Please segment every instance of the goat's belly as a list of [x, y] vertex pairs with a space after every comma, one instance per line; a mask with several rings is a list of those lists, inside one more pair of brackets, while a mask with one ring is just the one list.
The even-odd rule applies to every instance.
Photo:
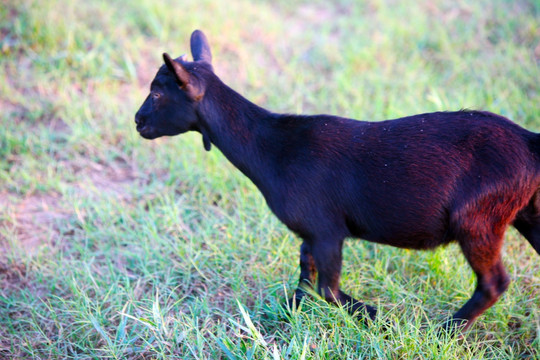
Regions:
[[446, 229], [439, 228], [435, 228], [428, 226], [423, 227], [418, 224], [408, 224], [404, 223], [400, 224], [371, 224], [371, 226], [360, 226], [353, 223], [347, 222], [348, 229], [352, 236], [358, 238], [368, 241], [383, 244], [390, 245], [395, 247], [411, 249], [431, 249], [443, 244], [450, 242], [452, 238]]
[[432, 249], [444, 244], [449, 243], [453, 239], [442, 236], [436, 237], [430, 234], [418, 234], [414, 236], [392, 237], [373, 237], [368, 235], [360, 238], [368, 241], [382, 244], [389, 245], [396, 247], [408, 249], [423, 250]]

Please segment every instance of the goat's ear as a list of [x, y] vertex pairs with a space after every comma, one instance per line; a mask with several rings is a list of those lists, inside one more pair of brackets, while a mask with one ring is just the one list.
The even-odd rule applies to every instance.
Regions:
[[196, 30], [192, 33], [190, 43], [192, 55], [194, 60], [197, 61], [201, 60], [211, 64], [212, 60], [212, 57], [209, 44], [207, 39], [203, 32], [199, 30]]
[[167, 67], [174, 75], [176, 80], [180, 86], [185, 90], [188, 84], [189, 84], [189, 80], [190, 76], [188, 72], [182, 65], [182, 64], [172, 59], [167, 53], [163, 53], [163, 58], [165, 63]]

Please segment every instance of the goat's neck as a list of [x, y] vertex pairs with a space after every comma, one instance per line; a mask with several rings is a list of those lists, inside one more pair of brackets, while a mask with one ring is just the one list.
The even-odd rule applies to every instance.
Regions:
[[258, 137], [265, 133], [263, 129], [267, 124], [266, 120], [273, 116], [270, 112], [250, 102], [221, 82], [216, 86], [212, 86], [210, 90], [206, 92], [204, 98], [199, 107], [199, 113], [201, 124], [200, 131], [208, 136], [211, 141], [229, 160], [258, 186], [263, 191], [265, 168], [269, 164], [264, 158], [261, 146], [263, 142]]

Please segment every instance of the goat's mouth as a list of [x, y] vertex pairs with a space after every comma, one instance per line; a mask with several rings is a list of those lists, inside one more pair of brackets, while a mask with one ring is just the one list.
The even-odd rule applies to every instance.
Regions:
[[156, 129], [152, 127], [145, 125], [137, 125], [136, 129], [143, 138], [151, 140], [156, 138], [160, 136], [161, 135], [157, 134]]

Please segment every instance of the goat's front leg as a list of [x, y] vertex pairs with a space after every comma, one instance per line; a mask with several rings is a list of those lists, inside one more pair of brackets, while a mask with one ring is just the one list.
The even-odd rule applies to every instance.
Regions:
[[342, 262], [342, 250], [343, 238], [339, 239], [326, 238], [315, 241], [311, 245], [312, 254], [318, 273], [318, 291], [328, 302], [343, 306], [347, 309], [350, 314], [356, 316], [365, 320], [366, 315], [374, 321], [376, 314], [375, 308], [358, 301], [340, 290], [339, 285]]
[[297, 289], [296, 289], [295, 293], [291, 299], [289, 299], [289, 306], [293, 307], [298, 306], [301, 300], [306, 294], [306, 288], [312, 288], [315, 283], [317, 272], [314, 259], [311, 253], [311, 247], [308, 242], [304, 241], [301, 246], [300, 251], [300, 277]]

